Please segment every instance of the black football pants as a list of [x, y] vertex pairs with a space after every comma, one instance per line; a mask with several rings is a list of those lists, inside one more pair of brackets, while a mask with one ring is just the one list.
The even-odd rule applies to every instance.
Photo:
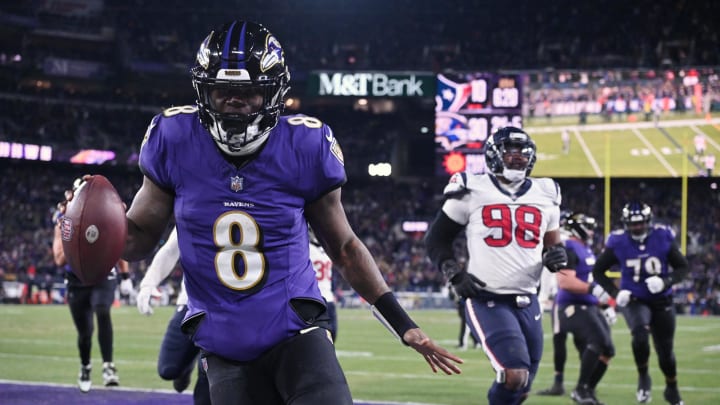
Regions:
[[248, 405], [252, 404], [275, 405], [285, 404], [302, 405], [353, 405], [348, 384], [336, 356], [334, 347], [329, 337], [329, 332], [323, 328], [317, 328], [306, 333], [297, 335], [281, 343], [257, 359], [249, 362], [238, 362], [225, 359], [211, 354], [203, 353], [202, 360], [205, 365], [210, 386], [210, 392], [213, 405]]

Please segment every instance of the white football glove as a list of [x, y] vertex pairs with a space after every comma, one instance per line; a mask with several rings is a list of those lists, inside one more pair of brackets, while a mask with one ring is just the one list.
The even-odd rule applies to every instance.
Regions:
[[610, 298], [609, 294], [604, 290], [602, 286], [598, 285], [599, 284], [592, 283], [591, 285], [590, 292], [592, 295], [596, 297], [601, 305], [607, 304]]
[[136, 299], [136, 303], [138, 310], [141, 314], [149, 316], [153, 314], [153, 309], [151, 303], [153, 296], [153, 291], [155, 288], [151, 286], [141, 286], [138, 292]]
[[129, 278], [121, 280], [119, 288], [120, 290], [120, 294], [126, 296], [130, 296], [133, 292], [134, 288], [132, 280]]
[[665, 290], [665, 282], [661, 277], [657, 276], [651, 276], [645, 280], [648, 289], [652, 294], [656, 294], [661, 292]]
[[632, 293], [628, 290], [620, 290], [617, 295], [616, 298], [616, 302], [617, 306], [621, 307], [625, 307], [630, 301], [630, 300]]
[[612, 326], [613, 325], [617, 322], [617, 315], [615, 309], [611, 306], [609, 306], [603, 310], [602, 311], [605, 318], [608, 324]]

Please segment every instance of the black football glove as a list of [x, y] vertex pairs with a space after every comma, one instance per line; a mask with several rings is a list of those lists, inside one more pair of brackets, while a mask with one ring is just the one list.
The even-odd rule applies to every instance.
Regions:
[[475, 297], [487, 284], [473, 275], [461, 269], [455, 260], [445, 260], [441, 266], [441, 270], [443, 273], [450, 281], [456, 294], [464, 298]]
[[564, 268], [566, 268], [568, 260], [567, 253], [565, 249], [562, 245], [555, 245], [550, 247], [543, 253], [542, 260], [542, 264], [547, 267], [549, 271], [554, 273]]

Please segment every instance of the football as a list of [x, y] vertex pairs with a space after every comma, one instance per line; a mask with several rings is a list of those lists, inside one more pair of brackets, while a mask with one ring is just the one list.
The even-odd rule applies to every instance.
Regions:
[[106, 278], [120, 258], [125, 245], [127, 234], [127, 225], [124, 204], [117, 191], [107, 178], [101, 175], [94, 175], [89, 178], [74, 191], [74, 196], [68, 204], [61, 223], [61, 238], [66, 259], [74, 274], [86, 285], [93, 285], [101, 282]]

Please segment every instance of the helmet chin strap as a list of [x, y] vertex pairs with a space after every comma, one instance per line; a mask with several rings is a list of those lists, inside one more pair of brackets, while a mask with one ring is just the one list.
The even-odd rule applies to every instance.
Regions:
[[[262, 119], [264, 115], [258, 115], [252, 122], [248, 124], [243, 132], [231, 135], [230, 133], [224, 131], [220, 125], [216, 125], [215, 130], [225, 132], [227, 139], [226, 143], [220, 142], [216, 140], [218, 147], [227, 154], [233, 156], [244, 156], [252, 154], [260, 148], [267, 139], [269, 132], [263, 135], [260, 134], [259, 123]], [[239, 140], [240, 147], [232, 147], [233, 143], [233, 139]], [[248, 139], [256, 138], [251, 141], [246, 143], [244, 143]]]
[[[505, 168], [501, 174], [497, 174], [496, 177], [500, 178], [499, 185], [504, 189], [509, 192], [513, 194], [517, 192], [521, 187], [524, 183], [525, 175], [525, 171], [512, 170]], [[523, 175], [520, 176], [516, 173], [512, 172], [519, 172]], [[507, 177], [509, 174], [510, 178]]]
[[636, 241], [641, 242], [646, 238], [648, 233], [647, 232], [637, 235], [631, 232], [631, 238]]

